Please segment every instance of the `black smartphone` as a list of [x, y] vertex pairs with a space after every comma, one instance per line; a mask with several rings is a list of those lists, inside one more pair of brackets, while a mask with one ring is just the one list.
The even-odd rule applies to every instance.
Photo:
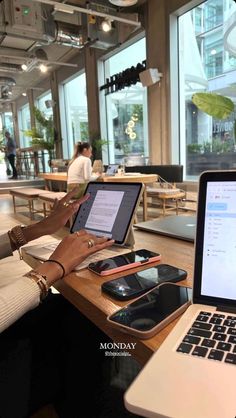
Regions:
[[157, 287], [130, 304], [109, 316], [107, 319], [111, 325], [127, 333], [143, 339], [150, 338], [158, 332], [177, 317], [184, 312], [191, 302], [192, 290], [186, 287], [179, 286], [174, 283], [162, 283]]
[[165, 282], [177, 282], [183, 280], [187, 277], [187, 272], [174, 266], [169, 265], [165, 264], [158, 264], [157, 266], [149, 268], [127, 276], [116, 279], [103, 283], [101, 287], [103, 291], [107, 293], [113, 297], [120, 300], [128, 300], [139, 296], [145, 293], [153, 288], [159, 284]]
[[146, 249], [139, 249], [141, 250], [134, 251], [120, 255], [93, 263], [89, 264], [88, 268], [95, 273], [103, 276], [112, 274], [116, 273], [145, 264], [148, 264], [161, 259], [161, 254], [153, 252]]

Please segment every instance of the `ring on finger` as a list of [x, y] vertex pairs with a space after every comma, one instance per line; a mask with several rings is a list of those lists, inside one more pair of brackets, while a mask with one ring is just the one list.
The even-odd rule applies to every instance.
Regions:
[[70, 206], [69, 205], [69, 203], [66, 202], [62, 204], [65, 206], [66, 207]]
[[93, 239], [89, 239], [88, 242], [88, 248], [91, 248], [95, 245], [95, 241]]

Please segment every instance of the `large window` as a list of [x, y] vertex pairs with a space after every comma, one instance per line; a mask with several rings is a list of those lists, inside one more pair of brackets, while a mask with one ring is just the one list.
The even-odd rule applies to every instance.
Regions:
[[26, 104], [26, 105], [20, 108], [19, 110], [18, 117], [19, 122], [20, 140], [20, 147], [22, 148], [29, 147], [31, 142], [32, 138], [27, 136], [24, 132], [31, 129], [30, 111], [29, 104]]
[[235, 111], [225, 120], [216, 119], [199, 110], [192, 102], [192, 95], [197, 92], [213, 92], [230, 98], [236, 104], [236, 91], [235, 87], [236, 73], [236, 56], [235, 41], [232, 45], [229, 41], [236, 38], [236, 4], [231, 0], [208, 0], [179, 18], [179, 61], [180, 121], [181, 161], [184, 165], [187, 178], [196, 178], [204, 169], [223, 169], [236, 168]]
[[63, 154], [65, 158], [71, 158], [74, 148], [74, 144], [79, 141], [89, 141], [88, 126], [87, 95], [86, 90], [86, 81], [85, 72], [68, 81], [63, 84], [61, 93], [61, 109], [64, 111], [61, 114], [62, 127], [63, 147]]
[[[147, 93], [145, 88], [139, 82], [136, 84], [118, 91], [114, 92], [105, 96], [106, 118], [101, 113], [101, 121], [102, 131], [109, 141], [109, 162], [114, 162], [118, 163], [125, 162], [126, 157], [136, 156], [144, 157], [148, 157], [148, 144], [147, 121]], [[144, 38], [111, 57], [104, 62], [105, 72], [105, 80], [114, 75], [140, 63], [146, 59], [146, 53], [145, 40]], [[100, 94], [104, 95], [104, 91]]]
[[2, 113], [2, 128], [4, 131], [8, 131], [12, 134], [10, 135], [14, 135], [13, 118], [12, 112], [6, 112]]
[[35, 105], [40, 111], [44, 113], [45, 117], [48, 118], [52, 116], [53, 115], [53, 111], [52, 107], [49, 102], [52, 100], [52, 96], [50, 91], [49, 91], [38, 97], [35, 103]]

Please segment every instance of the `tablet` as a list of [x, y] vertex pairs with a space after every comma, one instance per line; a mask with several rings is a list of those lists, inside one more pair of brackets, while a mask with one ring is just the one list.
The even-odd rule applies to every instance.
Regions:
[[143, 189], [143, 183], [134, 183], [110, 182], [106, 183], [102, 182], [89, 182], [84, 194], [89, 193], [90, 197], [79, 209], [75, 217], [71, 230], [72, 233], [83, 229], [98, 236], [105, 236], [114, 240], [116, 245], [124, 245], [134, 218], [137, 208], [139, 204]]

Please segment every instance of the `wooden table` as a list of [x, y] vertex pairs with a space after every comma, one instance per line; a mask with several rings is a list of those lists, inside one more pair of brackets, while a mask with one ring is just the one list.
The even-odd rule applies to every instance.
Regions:
[[59, 192], [66, 191], [66, 187], [62, 187], [64, 186], [63, 183], [67, 183], [67, 172], [57, 172], [55, 173], [40, 173], [39, 176], [45, 180], [45, 189], [52, 191], [52, 181], [60, 182], [59, 183]]
[[[67, 299], [104, 332], [116, 342], [136, 342], [135, 350], [129, 351], [141, 364], [145, 364], [152, 354], [162, 343], [178, 320], [174, 321], [155, 336], [147, 340], [140, 340], [118, 331], [111, 327], [105, 318], [127, 303], [118, 301], [106, 295], [101, 292], [101, 284], [106, 281], [122, 276], [121, 273], [103, 278], [98, 276], [86, 269], [77, 272], [73, 272], [65, 278], [57, 283], [56, 287], [60, 292]], [[134, 231], [136, 244], [135, 249], [145, 248], [162, 254], [162, 263], [170, 264], [186, 270], [188, 273], [188, 278], [179, 284], [190, 286], [193, 284], [191, 280], [193, 269], [193, 256], [194, 248], [192, 243], [141, 231]], [[25, 253], [25, 246], [22, 251], [24, 260], [33, 268], [37, 265], [38, 261]], [[128, 272], [133, 272], [141, 270], [136, 268]], [[154, 262], [150, 267], [155, 264]]]
[[[157, 181], [157, 174], [141, 174], [139, 175], [131, 175], [125, 176], [127, 175], [106, 176], [102, 177], [104, 182], [125, 182], [123, 183], [132, 182], [141, 182], [144, 184], [143, 201], [143, 220], [146, 221], [147, 219], [147, 192], [146, 188], [147, 184], [153, 183]], [[61, 186], [63, 186], [62, 182], [67, 182], [67, 173], [40, 173], [40, 177], [44, 179], [46, 183], [46, 189], [52, 190], [52, 181], [57, 181], [61, 183], [59, 187], [62, 192]]]

